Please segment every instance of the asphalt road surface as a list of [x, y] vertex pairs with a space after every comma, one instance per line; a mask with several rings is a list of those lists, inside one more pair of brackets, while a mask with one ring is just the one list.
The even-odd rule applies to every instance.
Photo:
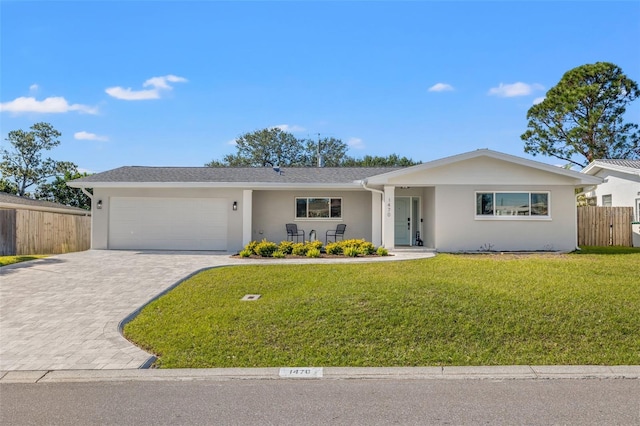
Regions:
[[523, 425], [640, 425], [640, 379], [479, 380], [352, 380], [215, 380], [13, 384], [0, 384], [0, 425], [236, 425], [441, 425]]

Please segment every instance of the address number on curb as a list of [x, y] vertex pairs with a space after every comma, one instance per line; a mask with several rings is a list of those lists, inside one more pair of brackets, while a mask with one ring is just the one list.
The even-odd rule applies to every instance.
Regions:
[[323, 367], [299, 367], [295, 368], [291, 367], [285, 367], [280, 369], [279, 376], [283, 378], [323, 378]]

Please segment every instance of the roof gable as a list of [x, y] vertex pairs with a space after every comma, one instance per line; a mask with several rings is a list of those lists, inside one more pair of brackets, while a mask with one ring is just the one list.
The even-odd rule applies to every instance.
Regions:
[[588, 185], [600, 183], [602, 179], [591, 176], [586, 176], [582, 173], [523, 158], [486, 149], [481, 149], [425, 163], [373, 177], [368, 179], [368, 183], [381, 185], [388, 184], [410, 184], [422, 183], [431, 185], [436, 184], [551, 184]]

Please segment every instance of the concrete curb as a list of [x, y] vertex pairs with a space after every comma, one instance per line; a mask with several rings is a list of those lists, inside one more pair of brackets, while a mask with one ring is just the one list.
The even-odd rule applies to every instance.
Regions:
[[11, 383], [59, 383], [92, 382], [164, 381], [180, 381], [201, 380], [218, 381], [241, 380], [344, 380], [352, 379], [381, 380], [499, 380], [572, 379], [640, 379], [640, 366], [537, 366], [515, 365], [517, 366], [437, 367], [402, 367], [380, 368], [358, 367], [327, 367], [314, 370], [321, 370], [320, 377], [283, 376], [281, 368], [222, 368], [200, 369], [162, 369], [94, 370], [0, 371], [0, 384]]

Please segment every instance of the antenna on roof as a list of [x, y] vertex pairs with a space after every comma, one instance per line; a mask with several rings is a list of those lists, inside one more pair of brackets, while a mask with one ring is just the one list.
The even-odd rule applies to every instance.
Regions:
[[322, 165], [322, 161], [320, 149], [320, 133], [318, 133], [317, 154], [317, 167], [319, 168], [323, 167]]

